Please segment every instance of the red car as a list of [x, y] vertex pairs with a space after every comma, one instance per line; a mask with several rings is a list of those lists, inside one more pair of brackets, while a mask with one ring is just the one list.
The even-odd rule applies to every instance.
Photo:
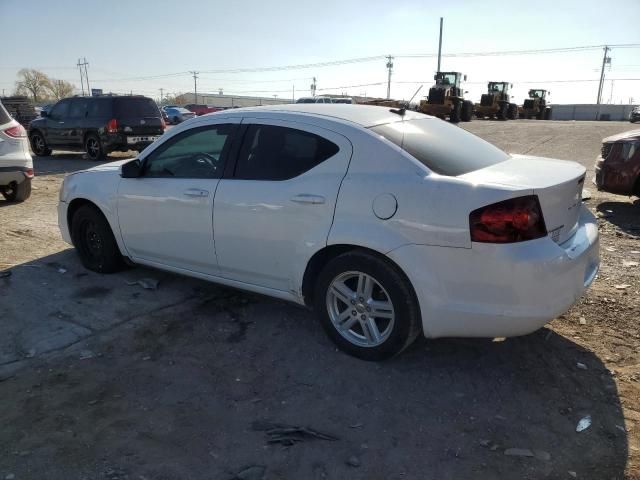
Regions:
[[210, 107], [206, 105], [202, 104], [189, 104], [183, 107], [194, 113], [198, 116], [214, 112], [221, 110], [221, 108], [214, 107]]
[[617, 194], [640, 196], [640, 130], [635, 130], [604, 138], [602, 145], [601, 154], [596, 161], [594, 182], [599, 190]]

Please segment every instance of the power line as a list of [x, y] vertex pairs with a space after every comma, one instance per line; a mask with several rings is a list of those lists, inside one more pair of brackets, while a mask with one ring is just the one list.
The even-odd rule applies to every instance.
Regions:
[[[377, 55], [371, 56], [312, 63], [277, 66], [249, 67], [226, 69], [202, 70], [198, 73], [230, 74], [239, 73], [254, 73], [318, 68], [363, 63], [388, 59], [388, 55]], [[548, 54], [596, 50], [606, 47], [603, 45], [583, 46], [541, 49], [495, 51], [481, 52], [467, 52], [443, 54], [442, 57], [472, 57], [495, 56]], [[133, 81], [185, 76], [190, 75], [192, 71], [183, 71], [163, 74], [111, 79], [101, 79], [97, 81]], [[417, 53], [415, 54], [400, 54], [392, 55], [396, 58], [429, 58], [437, 56], [437, 53]], [[640, 48], [640, 42], [631, 44], [619, 44], [609, 45], [609, 48]]]

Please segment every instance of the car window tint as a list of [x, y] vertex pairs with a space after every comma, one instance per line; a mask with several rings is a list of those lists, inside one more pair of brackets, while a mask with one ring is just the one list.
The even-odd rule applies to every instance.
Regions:
[[188, 178], [221, 178], [224, 167], [225, 146], [229, 143], [229, 139], [234, 130], [234, 125], [225, 124], [195, 128], [182, 133], [167, 142], [152, 153], [145, 161], [143, 175], [149, 177]]
[[87, 116], [91, 118], [106, 117], [111, 117], [111, 107], [112, 99], [93, 99], [88, 102], [88, 109]]
[[76, 98], [71, 101], [69, 112], [69, 117], [74, 118], [85, 118], [87, 111], [87, 100], [82, 98]]
[[339, 147], [323, 137], [304, 131], [285, 127], [266, 125], [251, 125], [246, 133], [236, 167], [235, 177], [240, 179], [259, 180], [284, 180], [293, 178], [313, 168], [327, 159], [333, 156], [339, 151]]
[[455, 176], [461, 175], [502, 162], [510, 158], [508, 154], [489, 143], [461, 128], [435, 118], [425, 118], [423, 119], [402, 121], [371, 127], [371, 130], [400, 147], [434, 172], [442, 175]]
[[62, 100], [55, 105], [52, 109], [50, 113], [50, 117], [55, 119], [62, 118], [68, 116], [69, 108], [69, 100]]
[[119, 118], [134, 117], [159, 117], [160, 115], [159, 110], [155, 102], [149, 98], [132, 97], [128, 98], [114, 98], [114, 116]]

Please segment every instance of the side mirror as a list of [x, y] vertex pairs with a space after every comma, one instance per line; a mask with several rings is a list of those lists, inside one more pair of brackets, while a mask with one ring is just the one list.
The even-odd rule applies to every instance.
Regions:
[[135, 159], [126, 163], [121, 166], [121, 172], [120, 176], [123, 178], [137, 178], [141, 176], [142, 170], [142, 165], [139, 159]]
[[510, 88], [513, 88], [513, 84], [510, 84]]
[[463, 81], [467, 81], [467, 76], [466, 73], [463, 77]]
[[435, 74], [433, 78], [435, 80], [437, 80], [437, 74]]
[[42, 110], [40, 113], [41, 118], [42, 117], [46, 117], [45, 118], [49, 116], [49, 114], [46, 110]]
[[470, 93], [469, 92], [465, 90], [464, 93], [466, 94]]

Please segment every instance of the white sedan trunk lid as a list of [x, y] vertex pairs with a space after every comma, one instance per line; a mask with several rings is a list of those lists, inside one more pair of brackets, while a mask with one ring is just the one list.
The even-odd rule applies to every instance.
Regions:
[[477, 184], [492, 184], [508, 186], [518, 188], [532, 189], [539, 199], [548, 233], [556, 243], [562, 243], [572, 236], [577, 226], [582, 199], [582, 192], [586, 170], [583, 166], [575, 162], [520, 155], [513, 155], [510, 159], [458, 177]]

